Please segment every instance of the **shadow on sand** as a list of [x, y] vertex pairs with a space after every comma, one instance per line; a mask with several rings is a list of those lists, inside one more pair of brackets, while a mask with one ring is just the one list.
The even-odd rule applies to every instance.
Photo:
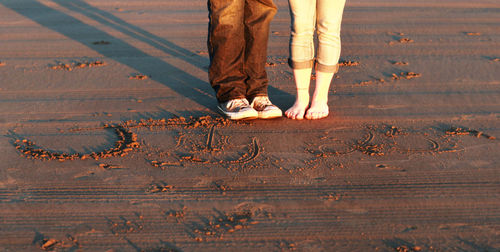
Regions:
[[[181, 69], [156, 57], [142, 51], [126, 42], [99, 29], [83, 22], [65, 13], [50, 7], [36, 0], [24, 0], [20, 1], [5, 1], [0, 4], [45, 27], [61, 34], [88, 47], [104, 56], [129, 67], [140, 73], [151, 75], [151, 79], [164, 85], [179, 94], [206, 108], [216, 111], [216, 103], [213, 91], [207, 82], [187, 73]], [[83, 15], [98, 22], [102, 25], [111, 28], [160, 50], [171, 56], [180, 59], [205, 72], [209, 63], [208, 59], [175, 44], [164, 38], [155, 35], [141, 28], [127, 22], [109, 13], [94, 7], [81, 0], [52, 0], [60, 6]], [[293, 98], [290, 94], [269, 86], [270, 92], [279, 96]], [[108, 46], [94, 45], [94, 41], [108, 41], [112, 43]]]

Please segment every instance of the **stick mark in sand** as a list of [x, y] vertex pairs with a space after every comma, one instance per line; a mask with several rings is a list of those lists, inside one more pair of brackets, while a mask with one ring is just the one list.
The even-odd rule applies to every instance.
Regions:
[[[149, 165], [163, 169], [170, 167], [183, 166], [189, 163], [195, 163], [200, 165], [221, 166], [233, 171], [241, 168], [250, 169], [264, 165], [257, 160], [264, 152], [258, 137], [253, 135], [247, 144], [243, 138], [236, 139], [234, 144], [230, 142], [228, 136], [216, 134], [219, 130], [229, 125], [233, 126], [246, 123], [240, 122], [232, 122], [222, 118], [213, 118], [207, 116], [187, 119], [182, 117], [167, 119], [130, 121], [126, 121], [119, 124], [106, 124], [102, 127], [90, 128], [76, 128], [68, 130], [72, 132], [102, 130], [113, 130], [118, 138], [114, 147], [90, 153], [67, 153], [47, 150], [40, 147], [30, 140], [22, 138], [15, 134], [11, 134], [12, 143], [25, 158], [39, 160], [56, 160], [63, 161], [93, 159], [97, 160], [113, 157], [124, 157], [129, 153], [140, 149], [146, 155], [145, 159]], [[433, 128], [421, 130], [404, 129], [391, 125], [371, 125], [362, 130], [335, 130], [335, 134], [329, 135], [327, 130], [316, 142], [312, 139], [305, 152], [311, 155], [311, 159], [301, 159], [302, 164], [298, 164], [293, 160], [289, 160], [294, 164], [314, 170], [324, 160], [332, 167], [336, 165], [343, 167], [343, 161], [335, 159], [342, 156], [346, 156], [357, 151], [370, 156], [385, 156], [395, 152], [403, 154], [420, 153], [440, 154], [460, 151], [459, 142], [453, 141], [450, 137], [468, 135], [490, 140], [497, 139], [479, 130], [457, 127], [448, 127], [444, 129]], [[139, 144], [137, 134], [132, 132], [133, 128], [151, 130], [171, 130], [179, 136], [173, 141], [169, 150], [163, 150], [149, 147], [148, 143], [144, 141], [144, 147]], [[155, 185], [146, 191], [151, 193], [170, 191], [173, 187], [166, 185]], [[122, 166], [105, 163], [100, 163], [99, 167], [107, 170], [124, 168]], [[269, 161], [269, 157], [263, 157], [264, 162]], [[377, 167], [382, 170], [388, 167]]]
[[112, 129], [118, 137], [118, 139], [115, 143], [115, 147], [104, 150], [100, 152], [94, 152], [85, 154], [79, 153], [70, 154], [61, 152], [61, 153], [45, 150], [43, 148], [39, 147], [33, 142], [27, 139], [19, 140], [21, 139], [16, 139], [13, 144], [25, 157], [40, 160], [58, 160], [62, 162], [68, 160], [84, 160], [90, 158], [97, 160], [104, 158], [114, 157], [118, 156], [122, 157], [127, 155], [127, 154], [135, 149], [139, 148], [140, 145], [137, 141], [137, 135], [129, 130], [120, 125], [107, 125], [107, 124], [100, 129]]

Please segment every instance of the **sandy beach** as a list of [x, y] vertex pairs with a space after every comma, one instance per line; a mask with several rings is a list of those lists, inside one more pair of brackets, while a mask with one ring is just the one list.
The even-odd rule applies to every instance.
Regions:
[[[500, 251], [500, 3], [496, 0], [465, 1], [348, 0], [343, 18], [341, 67], [332, 84], [329, 95], [330, 117], [318, 121], [280, 119], [234, 122], [224, 119], [217, 113], [215, 95], [208, 82], [207, 70], [209, 62], [206, 44], [208, 14], [206, 1], [140, 0], [109, 1], [87, 0], [0, 0], [0, 251], [400, 251]], [[279, 10], [271, 25], [267, 68], [270, 81], [269, 96], [284, 111], [294, 103], [295, 87], [291, 70], [287, 65], [290, 19], [287, 0], [274, 0]]]

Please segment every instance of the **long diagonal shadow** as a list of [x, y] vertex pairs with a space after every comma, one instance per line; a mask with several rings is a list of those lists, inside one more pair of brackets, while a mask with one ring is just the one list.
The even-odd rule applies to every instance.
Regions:
[[[81, 0], [53, 0], [53, 1], [66, 8], [84, 15], [102, 24], [112, 28], [143, 42], [170, 55], [178, 58], [204, 71], [207, 71], [208, 59], [179, 46], [163, 38], [153, 34], [135, 25], [129, 23], [107, 12], [94, 7]], [[268, 87], [269, 93], [273, 94], [283, 99], [289, 100], [293, 100], [294, 97], [288, 93], [269, 85]]]
[[[208, 83], [185, 72], [175, 66], [142, 51], [129, 44], [124, 41], [83, 22], [67, 14], [47, 6], [35, 0], [25, 0], [21, 1], [5, 1], [0, 4], [24, 16], [45, 27], [57, 32], [86, 46], [106, 57], [110, 58], [139, 72], [148, 74], [152, 72], [151, 65], [156, 69], [150, 78], [168, 87], [172, 90], [204, 107], [214, 110], [215, 106], [215, 102], [214, 97], [206, 94], [213, 92]], [[113, 41], [112, 47], [90, 47], [90, 41], [100, 40]], [[175, 53], [174, 56], [181, 56], [181, 53]], [[122, 55], [116, 52], [124, 52]], [[133, 60], [138, 58], [142, 61]]]
[[179, 46], [163, 38], [153, 34], [135, 25], [128, 23], [122, 19], [115, 16], [107, 12], [94, 7], [81, 0], [53, 0], [53, 1], [69, 10], [82, 14], [102, 24], [121, 32], [126, 35], [148, 44], [172, 56], [179, 58], [200, 69], [205, 71], [209, 63], [208, 59]]

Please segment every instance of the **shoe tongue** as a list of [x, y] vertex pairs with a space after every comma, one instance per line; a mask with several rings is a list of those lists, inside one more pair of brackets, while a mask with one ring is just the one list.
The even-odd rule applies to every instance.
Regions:
[[266, 98], [268, 97], [256, 97], [255, 99], [255, 103], [256, 102], [260, 103], [258, 104], [262, 106], [269, 105], [270, 103], [269, 99]]
[[229, 108], [233, 108], [247, 105], [245, 101], [242, 99], [236, 99], [232, 101], [227, 105], [229, 105]]

